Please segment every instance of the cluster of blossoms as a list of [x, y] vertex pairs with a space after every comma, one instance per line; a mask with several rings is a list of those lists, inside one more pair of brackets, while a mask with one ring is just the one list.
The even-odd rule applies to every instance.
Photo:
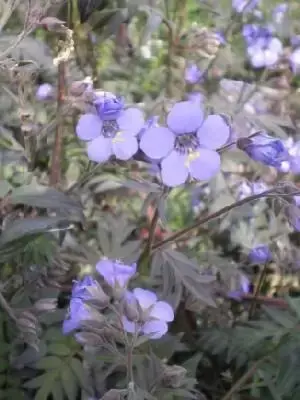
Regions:
[[[154, 292], [136, 287], [132, 292], [127, 289], [128, 284], [130, 280], [136, 273], [136, 264], [126, 265], [118, 261], [103, 259], [98, 262], [96, 266], [97, 273], [105, 280], [102, 285], [95, 279], [91, 276], [87, 276], [80, 281], [75, 282], [72, 291], [68, 315], [63, 324], [63, 331], [65, 335], [77, 330], [75, 336], [80, 342], [82, 337], [81, 331], [86, 329], [89, 321], [99, 321], [103, 322], [103, 328], [109, 326], [113, 326], [118, 329], [136, 335], [144, 335], [152, 339], [160, 339], [167, 331], [169, 322], [173, 321], [174, 317], [174, 313], [172, 307], [166, 302], [158, 300], [157, 296]], [[109, 312], [113, 312], [111, 319]]]
[[220, 156], [217, 150], [228, 142], [230, 134], [230, 127], [222, 116], [218, 115], [205, 116], [202, 104], [194, 99], [179, 102], [175, 104], [169, 113], [166, 120], [167, 126], [158, 126], [157, 119], [152, 119], [145, 124], [143, 114], [137, 107], [125, 108], [123, 100], [111, 94], [111, 96], [96, 97], [94, 101], [94, 112], [81, 115], [76, 128], [77, 137], [87, 142], [87, 153], [90, 160], [100, 163], [106, 162], [113, 156], [120, 160], [129, 160], [140, 150], [144, 153], [148, 160], [159, 165], [162, 183], [167, 186], [172, 187], [183, 184], [190, 178], [197, 180], [209, 180], [219, 172], [221, 163]]
[[266, 68], [273, 67], [279, 60], [283, 52], [283, 45], [281, 41], [277, 38], [273, 36], [272, 28], [265, 26], [261, 26], [254, 24], [245, 24], [242, 32], [247, 48], [247, 53], [249, 60], [251, 64], [254, 68]]

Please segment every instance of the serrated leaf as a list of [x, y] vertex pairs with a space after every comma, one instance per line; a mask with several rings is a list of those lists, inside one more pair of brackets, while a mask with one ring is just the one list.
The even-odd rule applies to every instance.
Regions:
[[77, 378], [73, 372], [73, 370], [68, 366], [70, 365], [65, 364], [60, 376], [61, 382], [66, 395], [69, 400], [73, 400], [76, 399], [78, 390], [78, 382]]
[[46, 370], [49, 369], [61, 369], [63, 365], [63, 361], [61, 358], [54, 356], [46, 356], [40, 360], [35, 364], [35, 368], [40, 369]]

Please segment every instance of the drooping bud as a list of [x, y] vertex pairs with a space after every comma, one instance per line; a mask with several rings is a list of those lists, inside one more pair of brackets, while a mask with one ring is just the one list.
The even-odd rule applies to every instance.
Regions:
[[163, 380], [164, 384], [168, 387], [175, 388], [177, 388], [181, 387], [185, 378], [187, 373], [186, 369], [180, 366], [176, 365], [171, 366], [165, 365], [164, 368]]

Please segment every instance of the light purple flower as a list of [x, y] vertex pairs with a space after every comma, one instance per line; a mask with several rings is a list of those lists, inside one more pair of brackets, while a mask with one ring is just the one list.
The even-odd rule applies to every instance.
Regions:
[[289, 58], [290, 63], [292, 71], [296, 76], [300, 71], [300, 47], [298, 48], [296, 48], [291, 54]]
[[141, 138], [146, 131], [150, 128], [152, 127], [159, 126], [159, 116], [153, 116], [147, 120], [144, 125], [140, 132], [139, 131], [138, 137]]
[[156, 294], [150, 291], [139, 288], [135, 288], [132, 293], [127, 293], [127, 301], [133, 304], [137, 302], [142, 316], [142, 321], [131, 321], [125, 316], [122, 317], [123, 327], [126, 332], [136, 334], [145, 335], [152, 339], [158, 339], [168, 332], [168, 322], [174, 321], [174, 312], [171, 306], [166, 302], [162, 301], [158, 301]]
[[145, 132], [141, 140], [140, 145], [141, 150], [149, 157], [153, 159], [162, 159], [161, 164], [161, 175], [162, 181], [166, 186], [173, 187], [183, 184], [190, 177], [196, 180], [209, 180], [215, 176], [220, 169], [221, 160], [219, 155], [216, 150], [226, 143], [230, 134], [230, 130], [224, 119], [219, 115], [210, 115], [205, 119], [203, 110], [200, 103], [189, 101], [183, 101], [175, 104], [171, 110], [167, 117], [167, 127], [154, 127]]
[[129, 280], [136, 274], [136, 268], [137, 270], [136, 264], [126, 265], [118, 261], [114, 261], [105, 259], [99, 261], [96, 265], [96, 269], [97, 271], [111, 287], [116, 288], [124, 289], [127, 285]]
[[259, 40], [254, 44], [248, 47], [247, 52], [251, 65], [255, 68], [272, 67], [278, 62], [283, 51], [283, 46], [281, 41], [277, 38], [266, 38], [268, 39]]
[[258, 5], [259, 1], [260, 0], [232, 0], [232, 6], [234, 10], [238, 13], [249, 12], [253, 11], [256, 6]]
[[43, 101], [44, 100], [48, 100], [53, 98], [54, 91], [54, 87], [51, 84], [47, 83], [43, 83], [45, 84], [42, 84], [37, 88], [36, 95], [37, 100]]
[[250, 262], [254, 264], [263, 264], [268, 262], [271, 261], [272, 257], [271, 251], [270, 250], [268, 246], [263, 244], [260, 244], [253, 248], [249, 253], [248, 257]]
[[225, 45], [226, 43], [226, 39], [223, 32], [219, 31], [215, 32], [215, 34], [217, 37], [221, 45]]
[[144, 118], [142, 112], [136, 108], [132, 108], [124, 109], [122, 101], [116, 98], [96, 98], [95, 103], [96, 114], [88, 113], [81, 116], [76, 127], [76, 134], [82, 140], [87, 141], [87, 153], [90, 160], [100, 163], [107, 162], [113, 154], [117, 159], [124, 160], [129, 160], [138, 150], [138, 143], [137, 136], [144, 125]]
[[254, 160], [262, 163], [266, 165], [275, 167], [276, 168], [280, 168], [283, 162], [289, 160], [289, 154], [282, 141], [279, 139], [274, 138], [264, 133], [259, 133], [250, 139], [248, 138], [244, 138], [238, 139], [237, 144], [238, 148], [244, 151], [248, 156]]
[[68, 314], [66, 319], [64, 320], [62, 329], [64, 334], [68, 334], [72, 331], [79, 328], [82, 321], [90, 318], [90, 313], [87, 307], [84, 303], [85, 300], [91, 299], [91, 294], [89, 293], [89, 289], [97, 286], [98, 285], [95, 279], [90, 276], [85, 276], [82, 280], [74, 282], [73, 286]]
[[247, 294], [250, 293], [251, 288], [251, 284], [249, 280], [245, 275], [241, 275], [240, 278], [240, 288], [237, 290], [231, 291], [226, 295], [230, 298], [235, 300], [240, 301], [243, 294]]
[[190, 101], [192, 101], [196, 103], [201, 104], [204, 100], [204, 95], [202, 93], [198, 92], [191, 92], [186, 94], [186, 99]]
[[290, 43], [293, 48], [299, 47], [300, 45], [300, 35], [292, 35], [290, 38]]
[[188, 65], [185, 70], [185, 78], [186, 82], [190, 84], [194, 84], [198, 83], [201, 79], [202, 77], [202, 73], [196, 64], [192, 63]]
[[280, 4], [278, 4], [278, 5], [274, 7], [272, 14], [272, 18], [275, 23], [278, 24], [282, 24], [283, 21], [286, 13], [288, 9], [288, 4], [284, 3]]

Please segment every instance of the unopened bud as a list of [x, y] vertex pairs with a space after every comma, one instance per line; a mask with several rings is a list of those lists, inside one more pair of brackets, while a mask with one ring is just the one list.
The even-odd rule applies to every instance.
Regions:
[[100, 309], [100, 310], [108, 306], [109, 302], [110, 302], [110, 298], [103, 290], [98, 281], [95, 285], [86, 287], [86, 291], [89, 293], [90, 297], [86, 301], [86, 303], [92, 305], [96, 308]]
[[45, 299], [41, 299], [36, 302], [35, 302], [34, 306], [35, 310], [40, 311], [53, 311], [56, 309], [57, 305], [57, 300], [52, 298], [49, 298]]
[[122, 393], [124, 393], [124, 390], [122, 390], [112, 389], [108, 391], [100, 400], [121, 400], [123, 397]]
[[55, 17], [46, 17], [39, 21], [38, 25], [40, 25], [42, 26], [49, 31], [54, 32], [63, 33], [61, 32], [66, 32], [68, 28], [65, 25], [64, 27], [65, 22]]

